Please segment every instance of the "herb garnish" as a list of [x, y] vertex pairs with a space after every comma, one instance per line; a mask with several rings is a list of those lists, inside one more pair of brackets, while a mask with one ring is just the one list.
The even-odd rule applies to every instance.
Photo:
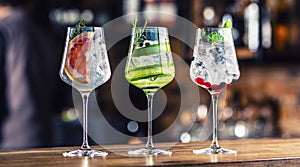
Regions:
[[[217, 32], [214, 32], [210, 33], [207, 37], [209, 42], [212, 43], [220, 41], [224, 41], [224, 39], [223, 35]], [[227, 19], [223, 26], [223, 28], [232, 28], [232, 21], [229, 19]]]
[[212, 43], [220, 41], [223, 41], [224, 39], [224, 38], [220, 33], [216, 32], [211, 32], [208, 36], [208, 40], [211, 44]]
[[137, 28], [138, 17], [136, 16], [135, 20], [133, 21], [132, 22], [133, 29], [137, 32], [134, 33], [136, 33], [136, 37], [134, 38], [133, 49], [141, 43], [146, 39], [146, 34], [144, 32], [147, 24], [147, 20], [146, 20], [142, 29], [141, 28]]
[[82, 19], [81, 19], [79, 23], [75, 26], [75, 29], [72, 34], [70, 39], [72, 39], [77, 36], [77, 35], [81, 33], [81, 28], [86, 27], [86, 20]]

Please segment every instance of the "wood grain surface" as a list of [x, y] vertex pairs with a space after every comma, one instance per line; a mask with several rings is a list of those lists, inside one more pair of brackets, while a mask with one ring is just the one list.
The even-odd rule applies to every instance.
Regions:
[[[82, 167], [105, 166], [222, 166], [256, 166], [300, 166], [300, 138], [293, 138], [285, 139], [281, 138], [279, 139], [254, 139], [232, 140], [221, 140], [220, 143], [223, 148], [234, 149], [239, 152], [235, 155], [197, 155], [192, 153], [192, 149], [206, 148], [210, 143], [209, 141], [205, 142], [178, 143], [169, 150], [173, 151], [173, 155], [147, 156], [142, 156], [138, 157], [134, 156], [128, 156], [127, 151], [129, 150], [143, 147], [145, 145], [121, 145], [93, 146], [94, 149], [101, 149], [109, 152], [109, 155], [105, 157], [66, 157], [62, 156], [63, 152], [79, 148], [79, 147], [42, 148], [19, 150], [4, 150], [0, 151], [0, 166], [6, 167], [33, 166], [45, 167], [49, 166], [66, 167]], [[157, 143], [156, 147], [161, 148], [165, 148], [171, 143]]]

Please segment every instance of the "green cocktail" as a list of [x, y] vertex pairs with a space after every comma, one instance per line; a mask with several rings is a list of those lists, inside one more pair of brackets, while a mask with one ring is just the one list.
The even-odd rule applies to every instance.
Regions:
[[[159, 65], [161, 64], [150, 66], [142, 67], [129, 71], [125, 76], [128, 81], [133, 85], [141, 89], [146, 93], [153, 93], [157, 91], [157, 89], [161, 88], [169, 83], [173, 80], [175, 74], [174, 67], [173, 69], [174, 64], [172, 63], [173, 64]], [[164, 68], [163, 67], [167, 69], [169, 69], [168, 70], [164, 72], [162, 68]]]
[[174, 78], [175, 74], [175, 69], [171, 52], [167, 29], [163, 27], [134, 27], [132, 30], [132, 36], [127, 60], [125, 70], [125, 76], [128, 81], [133, 85], [143, 90], [147, 96], [148, 102], [148, 140], [145, 148], [136, 150], [132, 150], [128, 152], [128, 154], [135, 155], [148, 155], [167, 154], [171, 154], [171, 151], [158, 149], [154, 147], [152, 139], [152, 104], [154, 93], [159, 89], [171, 82]]

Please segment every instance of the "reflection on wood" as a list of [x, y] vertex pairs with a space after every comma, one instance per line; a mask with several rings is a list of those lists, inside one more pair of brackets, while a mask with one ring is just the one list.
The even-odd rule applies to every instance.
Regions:
[[[75, 147], [69, 147], [53, 148], [44, 148], [21, 150], [0, 151], [0, 166], [46, 166], [75, 167], [108, 166], [203, 166], [201, 165], [210, 166], [296, 166], [300, 164], [300, 139], [298, 138], [290, 139], [258, 139], [236, 140], [222, 140], [220, 144], [226, 148], [238, 150], [238, 155], [197, 155], [192, 153], [193, 149], [203, 148], [209, 145], [209, 141], [201, 143], [197, 142], [182, 144], [184, 143], [179, 143], [172, 147], [173, 154], [169, 156], [154, 156], [132, 157], [127, 156], [126, 152], [131, 149], [139, 148], [143, 145], [115, 145], [107, 146], [97, 149], [106, 149], [110, 154], [106, 157], [97, 157], [93, 158], [85, 157], [63, 157], [62, 153]], [[162, 148], [169, 144], [161, 143], [156, 146]]]

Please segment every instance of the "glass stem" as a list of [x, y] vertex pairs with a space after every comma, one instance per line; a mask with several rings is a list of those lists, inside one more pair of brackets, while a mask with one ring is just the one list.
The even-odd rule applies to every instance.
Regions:
[[219, 146], [217, 136], [218, 124], [217, 120], [218, 122], [218, 103], [219, 93], [214, 93], [216, 94], [212, 94], [212, 102], [213, 118], [213, 137], [212, 141], [211, 148], [215, 150], [221, 147]]
[[154, 148], [154, 146], [152, 138], [152, 106], [154, 93], [149, 93], [147, 94], [148, 106], [148, 137], [146, 145], [146, 147], [149, 151], [150, 150]]
[[83, 102], [83, 142], [81, 148], [83, 150], [87, 150], [91, 149], [88, 143], [88, 136], [87, 132], [88, 128], [88, 100], [90, 93], [91, 92], [81, 92], [81, 94]]

